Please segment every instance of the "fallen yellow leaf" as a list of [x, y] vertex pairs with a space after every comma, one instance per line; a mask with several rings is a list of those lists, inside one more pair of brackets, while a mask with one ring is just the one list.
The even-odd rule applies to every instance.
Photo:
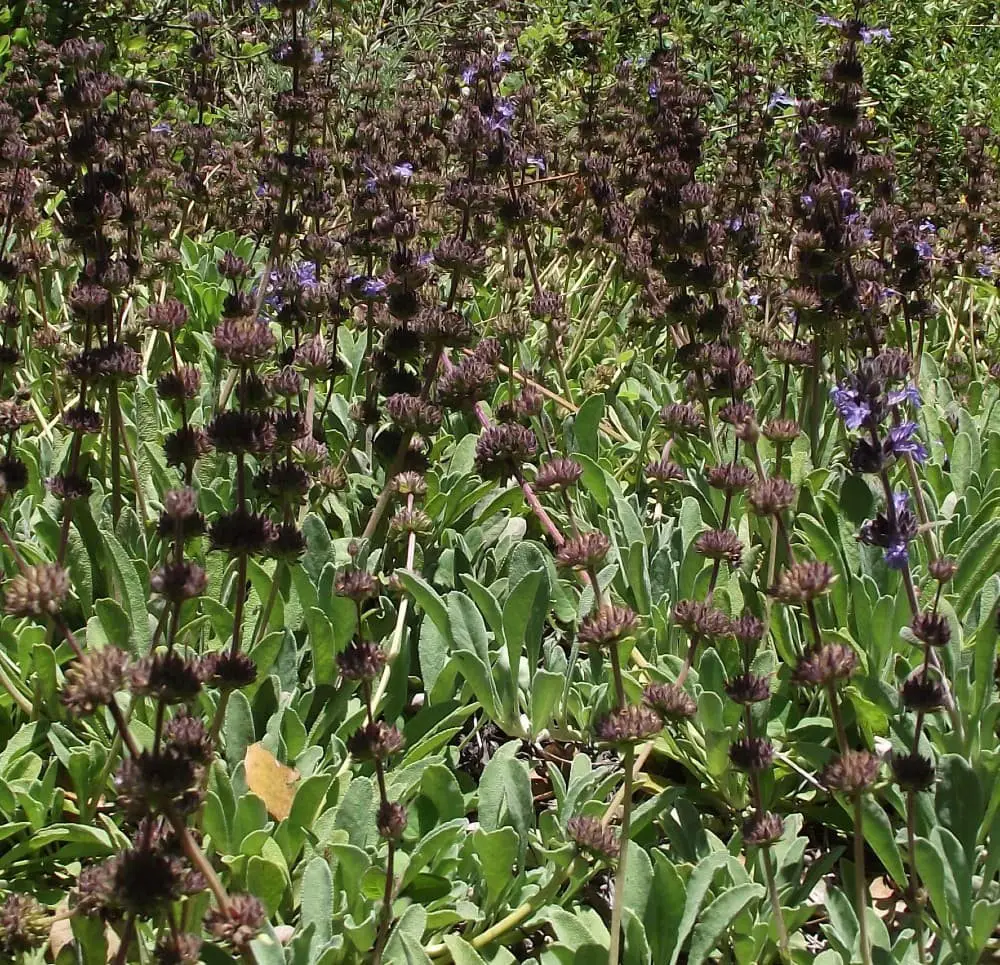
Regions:
[[295, 769], [282, 764], [259, 742], [247, 747], [245, 762], [248, 788], [263, 801], [269, 814], [277, 820], [283, 820], [289, 816], [299, 775]]

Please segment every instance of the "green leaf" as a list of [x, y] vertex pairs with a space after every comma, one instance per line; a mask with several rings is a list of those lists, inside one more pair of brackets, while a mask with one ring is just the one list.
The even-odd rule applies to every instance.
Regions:
[[549, 671], [538, 669], [531, 684], [531, 701], [530, 718], [532, 730], [532, 736], [536, 736], [550, 725], [555, 709], [563, 690], [566, 681], [564, 675]]
[[328, 942], [332, 936], [332, 924], [334, 900], [332, 875], [328, 863], [324, 858], [317, 856], [310, 861], [303, 875], [301, 898], [301, 920], [303, 927], [313, 924], [316, 930], [315, 935], [317, 941], [321, 944]]
[[604, 416], [606, 403], [603, 395], [594, 395], [587, 398], [583, 403], [574, 418], [573, 429], [576, 440], [576, 446], [575, 450], [596, 460], [598, 453], [600, 423]]
[[539, 660], [541, 640], [548, 612], [550, 592], [548, 577], [543, 565], [527, 572], [512, 588], [504, 603], [502, 614], [504, 638], [506, 642], [510, 669], [516, 675], [522, 653], [527, 652], [529, 676], [534, 674]]
[[726, 865], [731, 856], [726, 852], [713, 852], [700, 861], [689, 878], [683, 911], [677, 932], [677, 940], [670, 957], [670, 965], [676, 965], [680, 957], [682, 948], [696, 921], [701, 907], [715, 874]]
[[286, 888], [286, 881], [284, 868], [268, 858], [257, 856], [252, 856], [248, 859], [247, 872], [247, 884], [248, 890], [262, 901], [268, 910], [269, 915], [273, 916], [279, 907]]
[[376, 835], [375, 815], [377, 810], [377, 793], [373, 782], [368, 777], [355, 777], [350, 783], [336, 812], [335, 827], [348, 832], [350, 844], [363, 849]]
[[997, 655], [998, 633], [997, 621], [992, 613], [980, 627], [975, 636], [973, 667], [974, 674], [972, 706], [967, 719], [974, 720], [979, 718], [986, 704], [987, 697], [993, 685]]
[[972, 909], [972, 937], [973, 951], [976, 961], [980, 960], [980, 954], [986, 946], [993, 934], [1000, 919], [1000, 903], [983, 899], [976, 902]]
[[98, 600], [94, 603], [94, 610], [109, 643], [129, 652], [131, 645], [131, 623], [128, 616], [120, 604], [111, 599], [106, 598]]
[[[945, 864], [942, 856], [929, 840], [917, 837], [915, 844], [917, 867], [920, 879], [926, 889], [937, 918], [946, 930], [950, 930], [951, 914], [951, 905], [946, 884]], [[954, 901], [957, 907], [957, 895]]]
[[432, 621], [443, 638], [450, 642], [451, 638], [451, 628], [447, 609], [443, 600], [436, 590], [420, 576], [408, 570], [401, 570], [397, 574], [400, 581], [416, 602]]
[[973, 442], [967, 432], [961, 431], [955, 438], [950, 459], [951, 468], [949, 475], [954, 492], [960, 496], [966, 491], [973, 468]]
[[486, 627], [482, 616], [472, 600], [464, 594], [453, 592], [447, 596], [447, 605], [448, 619], [452, 629], [453, 646], [458, 650], [471, 652], [476, 655], [486, 667], [490, 665], [490, 655]]
[[461, 578], [484, 618], [499, 645], [504, 639], [503, 620], [499, 602], [492, 592], [469, 575], [462, 573]]
[[337, 648], [333, 629], [329, 619], [323, 611], [317, 607], [310, 607], [305, 612], [305, 618], [309, 633], [309, 643], [313, 656], [313, 673], [316, 684], [330, 684], [335, 682], [337, 678], [336, 656]]
[[694, 931], [687, 960], [689, 965], [700, 965], [717, 945], [723, 933], [733, 920], [750, 902], [763, 896], [766, 891], [762, 885], [755, 883], [748, 883], [736, 886], [724, 892], [707, 907]]
[[471, 846], [481, 865], [486, 888], [488, 908], [495, 907], [505, 893], [520, 876], [520, 841], [517, 831], [508, 826], [491, 831], [479, 830], [472, 837]]
[[646, 925], [647, 937], [654, 962], [663, 962], [676, 946], [679, 926], [685, 903], [685, 882], [674, 864], [661, 849], [654, 849], [652, 853], [653, 861], [653, 881], [650, 891], [650, 901], [647, 906]]
[[233, 690], [226, 708], [223, 730], [225, 742], [226, 759], [231, 769], [244, 760], [247, 747], [254, 742], [255, 737], [252, 711], [246, 696], [239, 690]]
[[[426, 691], [429, 695], [433, 696], [438, 679], [447, 666], [449, 658], [449, 640], [440, 633], [433, 621], [426, 620], [421, 622], [418, 640], [418, 652], [421, 676]], [[450, 676], [455, 677], [453, 672]]]
[[274, 932], [273, 928], [269, 922], [265, 922], [262, 932], [250, 944], [252, 951], [253, 959], [257, 965], [284, 965], [285, 961], [283, 946]]
[[938, 760], [937, 772], [938, 778], [935, 796], [935, 808], [940, 822], [955, 835], [970, 860], [974, 859], [976, 844], [985, 805], [981, 780], [966, 760], [956, 754], [946, 754]]
[[628, 581], [639, 614], [649, 614], [651, 605], [651, 591], [649, 571], [646, 556], [646, 541], [638, 541], [631, 544], [628, 551], [627, 569]]
[[605, 476], [605, 472], [597, 462], [581, 453], [576, 453], [573, 458], [583, 467], [582, 483], [584, 487], [596, 501], [602, 510], [607, 510], [609, 503], [609, 488]]
[[499, 749], [490, 760], [482, 774], [479, 787], [479, 818], [481, 826], [488, 831], [511, 825], [519, 834], [521, 847], [519, 857], [521, 863], [527, 846], [527, 834], [534, 824], [534, 811], [529, 772], [524, 762], [514, 756], [521, 746], [519, 741], [510, 741]]
[[450, 952], [455, 965], [486, 965], [484, 960], [472, 945], [456, 934], [449, 934], [445, 936], [444, 941]]
[[907, 884], [906, 872], [901, 859], [899, 849], [896, 844], [892, 827], [884, 808], [871, 796], [865, 795], [861, 799], [864, 838], [886, 868], [896, 883], [905, 888]]
[[960, 620], [964, 620], [975, 598], [983, 588], [989, 576], [1000, 569], [1000, 519], [993, 519], [972, 534], [963, 546], [957, 560], [958, 568], [955, 579], [955, 595], [954, 608]]
[[133, 654], [144, 655], [150, 650], [151, 636], [146, 595], [134, 563], [128, 556], [116, 537], [105, 529], [102, 534], [115, 584], [121, 594], [125, 610], [131, 623], [130, 649]]

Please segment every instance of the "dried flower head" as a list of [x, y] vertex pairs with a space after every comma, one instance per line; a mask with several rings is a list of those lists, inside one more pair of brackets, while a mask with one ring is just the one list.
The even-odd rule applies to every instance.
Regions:
[[257, 669], [255, 663], [248, 654], [241, 652], [233, 653], [229, 648], [225, 650], [211, 652], [202, 657], [200, 674], [206, 685], [223, 690], [235, 690], [251, 685], [257, 678]]
[[679, 721], [693, 718], [697, 711], [697, 705], [693, 697], [681, 687], [672, 683], [651, 683], [646, 686], [643, 692], [643, 701], [652, 708], [665, 720]]
[[780, 514], [792, 506], [796, 497], [796, 487], [790, 482], [780, 477], [774, 477], [755, 481], [749, 488], [747, 496], [751, 509], [760, 516], [774, 516]]
[[776, 597], [785, 604], [805, 603], [814, 600], [828, 591], [836, 578], [833, 567], [823, 561], [806, 561], [796, 563], [790, 566], [781, 573], [774, 591]]
[[116, 693], [124, 687], [129, 661], [128, 654], [116, 647], [111, 646], [98, 650], [88, 650], [68, 668], [61, 701], [73, 714], [86, 715], [94, 713], [97, 709], [110, 703]]
[[774, 748], [770, 741], [765, 738], [755, 737], [745, 737], [731, 743], [729, 751], [729, 759], [735, 768], [748, 772], [759, 772], [770, 768], [773, 762]]
[[691, 403], [670, 403], [662, 408], [660, 412], [660, 420], [664, 427], [673, 435], [680, 436], [699, 432], [704, 427], [704, 418]]
[[939, 557], [931, 562], [927, 568], [931, 576], [940, 583], [945, 583], [954, 578], [958, 568], [957, 564], [953, 559], [946, 557]]
[[337, 594], [352, 600], [357, 603], [362, 603], [375, 595], [378, 589], [378, 581], [374, 576], [366, 571], [352, 568], [343, 571], [336, 576], [334, 583], [334, 589]]
[[359, 760], [375, 760], [384, 761], [403, 747], [404, 741], [402, 734], [393, 726], [383, 721], [377, 721], [364, 725], [348, 739], [347, 746], [350, 753]]
[[10, 893], [0, 904], [0, 949], [13, 961], [23, 953], [42, 947], [48, 939], [52, 921], [35, 898], [27, 894]]
[[177, 563], [167, 563], [153, 571], [150, 578], [150, 584], [152, 591], [174, 602], [179, 602], [202, 595], [208, 587], [208, 576], [205, 570], [198, 564], [188, 560]]
[[199, 807], [204, 795], [202, 784], [203, 767], [178, 749], [165, 745], [157, 752], [143, 751], [138, 756], [124, 758], [114, 778], [119, 800], [129, 815], [136, 819], [171, 812], [187, 815]]
[[154, 950], [154, 959], [157, 965], [197, 965], [201, 960], [202, 939], [198, 936], [190, 933], [182, 933], [170, 934], [162, 934], [158, 940]]
[[576, 816], [569, 819], [566, 826], [567, 834], [579, 850], [601, 861], [610, 863], [616, 860], [620, 853], [620, 844], [614, 832], [597, 818], [582, 816]]
[[644, 474], [649, 485], [657, 487], [663, 487], [672, 483], [681, 481], [686, 478], [686, 471], [678, 464], [668, 460], [661, 460], [645, 464]]
[[709, 530], [699, 535], [696, 539], [694, 545], [695, 550], [700, 554], [714, 560], [727, 562], [733, 569], [741, 564], [744, 547], [742, 542], [734, 531], [725, 529], [723, 530]]
[[763, 620], [750, 613], [744, 612], [739, 618], [732, 622], [731, 629], [732, 634], [739, 643], [747, 647], [752, 647], [763, 639], [766, 632], [766, 626]]
[[731, 635], [733, 631], [733, 622], [726, 613], [703, 602], [690, 600], [681, 600], [675, 605], [672, 616], [675, 622], [691, 634], [711, 639]]
[[762, 430], [764, 436], [773, 442], [786, 444], [794, 441], [801, 434], [801, 428], [796, 421], [789, 419], [774, 419], [765, 424]]
[[610, 548], [610, 539], [601, 532], [595, 530], [569, 539], [560, 547], [556, 555], [556, 561], [559, 566], [581, 570], [597, 567], [603, 562]]
[[52, 563], [25, 566], [23, 572], [16, 575], [9, 580], [5, 588], [5, 611], [12, 616], [39, 618], [57, 615], [69, 592], [69, 577], [67, 571], [60, 565]]
[[735, 702], [742, 705], [765, 701], [770, 698], [771, 693], [769, 678], [747, 673], [731, 678], [725, 685], [726, 694]]
[[927, 791], [933, 786], [935, 779], [935, 768], [933, 762], [928, 758], [918, 753], [893, 754], [890, 760], [893, 781], [905, 791], [919, 793]]
[[606, 743], [617, 744], [635, 743], [649, 738], [660, 732], [663, 726], [663, 721], [659, 715], [649, 707], [639, 706], [628, 706], [612, 711], [597, 722], [595, 732], [598, 739]]
[[266, 920], [266, 910], [260, 900], [249, 894], [230, 895], [228, 904], [225, 908], [215, 907], [209, 910], [205, 917], [205, 927], [213, 939], [230, 946], [235, 950], [241, 953], [249, 948], [250, 942], [254, 939]]
[[710, 467], [707, 471], [707, 481], [711, 487], [730, 492], [736, 492], [747, 488], [756, 478], [755, 473], [749, 467], [736, 463], [724, 463], [720, 465]]
[[916, 616], [911, 625], [911, 630], [916, 638], [929, 646], [940, 647], [946, 646], [950, 642], [951, 632], [947, 619], [943, 614], [932, 611], [926, 611]]
[[194, 699], [202, 689], [203, 671], [200, 662], [186, 657], [176, 651], [171, 650], [144, 657], [129, 669], [129, 676], [132, 692], [137, 695], [154, 697], [167, 703], [179, 703]]
[[266, 323], [231, 318], [224, 320], [216, 327], [213, 338], [213, 343], [218, 352], [234, 365], [254, 366], [268, 359], [272, 353], [276, 344], [276, 338]]
[[485, 429], [477, 441], [475, 458], [478, 471], [485, 478], [503, 481], [512, 476], [519, 476], [523, 465], [533, 459], [537, 451], [537, 441], [531, 430], [517, 424], [508, 423]]
[[401, 538], [412, 533], [419, 539], [424, 538], [432, 534], [434, 530], [434, 523], [430, 516], [421, 509], [402, 508], [396, 512], [390, 521], [389, 526], [390, 535], [396, 538]]
[[596, 611], [586, 616], [581, 623], [577, 636], [582, 644], [599, 647], [614, 644], [630, 636], [638, 625], [638, 615], [629, 608], [606, 604]]
[[848, 750], [829, 763], [822, 772], [821, 781], [828, 789], [848, 794], [862, 793], [871, 787], [878, 778], [880, 767], [879, 757], [867, 751]]
[[758, 847], [767, 847], [776, 843], [780, 840], [784, 830], [784, 822], [780, 816], [771, 812], [754, 813], [744, 822], [742, 831], [744, 842], [747, 846]]
[[908, 710], [925, 714], [937, 712], [946, 706], [946, 692], [942, 682], [932, 677], [922, 669], [905, 680], [901, 688], [901, 696], [903, 704]]
[[833, 643], [814, 646], [801, 657], [796, 667], [792, 678], [795, 683], [802, 685], [823, 687], [848, 678], [853, 674], [857, 666], [857, 655], [852, 648], [844, 644]]
[[380, 674], [386, 663], [386, 656], [380, 645], [371, 641], [360, 641], [354, 640], [336, 658], [338, 667], [343, 677], [349, 680], [372, 680]]
[[377, 814], [376, 823], [379, 834], [384, 840], [397, 841], [401, 839], [407, 825], [407, 814], [404, 806], [397, 802], [384, 801], [380, 806]]
[[427, 493], [427, 484], [425, 478], [420, 473], [413, 471], [406, 471], [396, 475], [392, 481], [393, 491], [403, 497], [412, 495], [416, 498], [422, 498]]
[[563, 490], [568, 489], [580, 479], [583, 473], [583, 468], [577, 461], [567, 458], [556, 458], [545, 463], [539, 468], [534, 481], [534, 488], [538, 491]]

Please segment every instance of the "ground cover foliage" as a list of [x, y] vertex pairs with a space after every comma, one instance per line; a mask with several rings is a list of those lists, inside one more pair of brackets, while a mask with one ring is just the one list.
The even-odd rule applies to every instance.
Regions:
[[1000, 354], [997, 344], [996, 15], [991, 3], [860, 6], [495, 4], [169, 3], [16, 4], [0, 9], [0, 304], [0, 544], [5, 574], [0, 644], [0, 946], [5, 962], [422, 963], [978, 962], [993, 954], [1000, 899], [997, 607], [1000, 596]]

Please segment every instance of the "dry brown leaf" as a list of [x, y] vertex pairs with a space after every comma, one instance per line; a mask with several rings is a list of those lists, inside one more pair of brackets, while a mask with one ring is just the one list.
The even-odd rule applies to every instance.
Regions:
[[[71, 922], [68, 917], [58, 917], [53, 920], [50, 929], [49, 942], [53, 959], [56, 959], [63, 948], [72, 943], [73, 937]], [[67, 913], [63, 902], [57, 907], [57, 912]]]
[[[73, 943], [74, 939], [70, 917], [70, 913], [67, 900], [62, 900], [55, 909], [56, 915], [50, 927], [49, 944], [52, 961], [56, 960], [63, 949]], [[120, 946], [120, 938], [108, 924], [105, 928], [105, 936], [107, 944], [107, 961], [111, 962], [118, 953]]]
[[282, 764], [260, 743], [255, 743], [247, 748], [245, 759], [247, 782], [249, 789], [263, 801], [269, 814], [279, 821], [287, 818], [290, 812], [298, 780], [300, 775], [295, 769]]

